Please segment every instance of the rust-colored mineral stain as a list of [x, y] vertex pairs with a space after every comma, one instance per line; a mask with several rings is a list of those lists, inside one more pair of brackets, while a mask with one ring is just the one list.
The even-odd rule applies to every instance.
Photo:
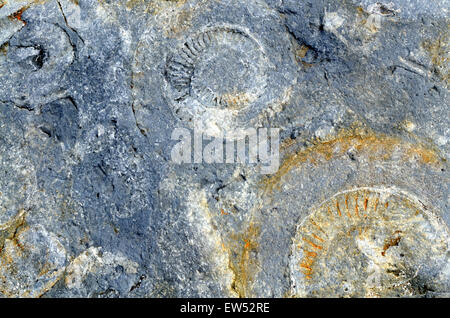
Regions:
[[[311, 275], [313, 271], [311, 267], [313, 265], [314, 261], [315, 260], [308, 258], [310, 257], [306, 257], [300, 264], [300, 267], [304, 269], [306, 269], [305, 270], [302, 271], [305, 276], [309, 276]], [[306, 270], [306, 272], [304, 271]]]
[[374, 206], [374, 210], [376, 213], [377, 209], [379, 202], [379, 198], [376, 198], [376, 200]]
[[333, 214], [330, 207], [328, 207], [328, 213], [330, 217], [330, 219], [333, 219]]
[[[402, 237], [398, 236], [393, 238], [392, 237], [387, 240], [383, 247], [383, 251], [381, 253], [382, 256], [385, 256], [386, 251], [391, 247], [396, 246], [398, 246], [399, 242], [400, 242], [401, 238]], [[394, 235], [402, 233], [401, 231], [396, 231], [394, 234]]]
[[[439, 150], [420, 142], [416, 143], [412, 143], [404, 140], [399, 137], [382, 134], [377, 134], [366, 129], [358, 128], [342, 130], [330, 140], [312, 140], [312, 146], [294, 152], [286, 155], [278, 171], [273, 175], [262, 180], [262, 185], [266, 193], [269, 193], [279, 186], [284, 176], [289, 173], [292, 169], [300, 167], [307, 163], [316, 165], [344, 155], [352, 148], [356, 150], [361, 156], [365, 155], [369, 161], [385, 161], [391, 159], [394, 153], [401, 149], [402, 153], [401, 160], [407, 162], [411, 160], [416, 160], [421, 164], [439, 167], [441, 163], [446, 161], [441, 155]], [[281, 144], [281, 148], [289, 152], [296, 143], [289, 139]]]
[[308, 46], [304, 45], [301, 46], [301, 47], [296, 50], [296, 54], [300, 59], [304, 58], [309, 50]]
[[12, 15], [13, 17], [14, 18], [24, 23], [26, 23], [26, 22], [22, 20], [22, 15], [26, 9], [27, 8], [23, 8], [21, 9]]
[[236, 242], [228, 246], [230, 258], [229, 267], [234, 274], [233, 282], [231, 288], [239, 297], [249, 297], [250, 295], [249, 285], [253, 280], [259, 268], [256, 263], [256, 260], [251, 257], [251, 252], [256, 250], [260, 247], [257, 241], [260, 234], [260, 227], [252, 223], [251, 223], [244, 233], [232, 235], [231, 240]]
[[311, 219], [310, 221], [313, 226], [314, 226], [320, 231], [325, 234], [326, 234], [323, 230], [315, 221]]
[[310, 272], [311, 270], [311, 269], [309, 265], [304, 263], [302, 263], [301, 262], [300, 267], [302, 267], [309, 270]]
[[305, 45], [300, 45], [295, 51], [295, 58], [297, 63], [301, 63], [304, 66], [308, 68], [313, 66], [315, 64], [308, 63], [302, 60], [306, 57], [307, 53], [310, 49], [309, 47]]
[[336, 201], [336, 206], [339, 216], [343, 216], [342, 215], [340, 208], [339, 203], [340, 202]]
[[322, 250], [323, 247], [314, 243], [311, 241], [305, 238], [303, 238], [304, 241], [314, 248], [320, 250]]
[[314, 257], [313, 258], [317, 256], [317, 253], [316, 252], [312, 252], [308, 251], [305, 250], [306, 255], [310, 257]]
[[345, 205], [348, 217], [350, 218], [352, 217], [350, 213], [348, 201], [349, 201], [349, 195], [346, 195], [345, 200]]
[[[0, 46], [0, 54], [6, 55], [8, 51], [8, 47], [9, 47], [8, 43], [3, 44], [5, 45]], [[0, 195], [1, 197], [1, 193], [0, 191]]]
[[[301, 262], [299, 266], [303, 268], [308, 271], [301, 271], [305, 276], [308, 280], [312, 278], [313, 271], [312, 266], [314, 265], [315, 259], [318, 255], [316, 252], [312, 252], [307, 250], [300, 246], [299, 247], [303, 249], [304, 253], [304, 257]], [[303, 238], [304, 241], [314, 248], [320, 250], [322, 250], [322, 246], [314, 244], [314, 243], [307, 239]], [[314, 234], [311, 235], [318, 240], [324, 242], [326, 241]]]
[[358, 218], [359, 216], [359, 211], [358, 202], [358, 198], [359, 197], [355, 196], [355, 214]]
[[324, 239], [323, 239], [317, 235], [316, 234], [312, 234], [313, 237], [318, 240], [322, 242], [324, 242]]

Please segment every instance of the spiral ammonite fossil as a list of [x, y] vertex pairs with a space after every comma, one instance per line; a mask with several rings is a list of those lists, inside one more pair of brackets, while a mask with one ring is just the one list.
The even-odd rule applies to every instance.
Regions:
[[208, 27], [188, 37], [186, 41], [168, 58], [165, 70], [166, 88], [166, 96], [175, 116], [186, 122], [200, 122], [208, 126], [206, 130], [211, 136], [241, 127], [237, 124], [239, 115], [245, 117], [246, 109], [255, 107], [258, 100], [265, 92], [267, 85], [267, 74], [268, 60], [263, 48], [256, 38], [242, 27], [234, 25], [214, 26]]
[[380, 297], [417, 296], [432, 292], [446, 292], [449, 284], [448, 272], [449, 268], [449, 236], [447, 227], [419, 201], [398, 190], [375, 188], [361, 188], [337, 194], [321, 205], [299, 224], [294, 240], [290, 264], [293, 296], [302, 297]]
[[[239, 108], [247, 106], [262, 95], [267, 84], [267, 78], [265, 73], [266, 59], [264, 51], [258, 42], [248, 32], [237, 26], [224, 26], [207, 28], [189, 38], [168, 60], [166, 68], [166, 78], [169, 84], [168, 91], [168, 96], [176, 113], [182, 117], [189, 116], [189, 111], [183, 111], [184, 108], [188, 109], [198, 107], [205, 109], [212, 108]], [[180, 114], [181, 109], [184, 114]]]
[[[298, 69], [292, 49], [292, 40], [284, 25], [283, 20], [268, 7], [259, 1], [202, 2], [193, 0], [182, 5], [176, 9], [159, 12], [149, 23], [136, 46], [133, 68], [132, 88], [133, 92], [133, 112], [138, 126], [144, 134], [154, 129], [151, 114], [158, 110], [169, 111], [177, 124], [201, 132], [209, 137], [240, 138], [238, 131], [262, 127], [267, 124], [268, 120], [290, 101], [298, 75]], [[177, 23], [182, 17], [189, 17], [186, 22]], [[173, 17], [173, 23], [167, 23], [167, 16]]]

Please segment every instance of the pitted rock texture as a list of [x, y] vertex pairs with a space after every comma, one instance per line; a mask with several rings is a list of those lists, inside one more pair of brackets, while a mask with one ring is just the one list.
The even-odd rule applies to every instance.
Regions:
[[[449, 212], [449, 40], [448, 1], [407, 0], [380, 1], [370, 0], [170, 0], [0, 0], [0, 297], [446, 297], [450, 296]], [[205, 134], [205, 143], [233, 129], [280, 128], [280, 168], [272, 175], [261, 175], [262, 160], [249, 164], [174, 163], [170, 153], [178, 141], [171, 138], [174, 128], [196, 129]]]

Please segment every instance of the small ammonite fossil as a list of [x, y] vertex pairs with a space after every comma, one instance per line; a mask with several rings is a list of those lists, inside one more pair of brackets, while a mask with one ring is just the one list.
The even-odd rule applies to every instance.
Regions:
[[75, 57], [74, 44], [65, 30], [56, 24], [46, 23], [40, 23], [38, 24], [30, 22], [12, 37], [9, 41], [9, 46], [5, 62], [0, 62], [0, 81], [12, 89], [0, 91], [0, 99], [11, 101], [24, 108], [33, 109], [39, 105], [45, 104], [55, 99], [61, 95], [61, 90], [62, 80], [68, 67], [74, 62]]
[[229, 107], [233, 108], [245, 106], [257, 99], [264, 91], [266, 84], [266, 77], [264, 73], [264, 52], [255, 39], [240, 28], [234, 27], [216, 27], [206, 29], [191, 37], [169, 58], [166, 69], [166, 77], [170, 85], [170, 92], [173, 102], [178, 103], [185, 101], [195, 102], [204, 107]]
[[391, 297], [424, 295], [429, 292], [446, 293], [450, 285], [448, 251], [449, 253], [449, 237], [447, 227], [419, 201], [400, 191], [390, 189], [360, 188], [355, 190], [339, 193], [321, 205], [314, 211], [298, 226], [292, 249], [291, 263], [292, 295], [300, 297]]
[[228, 140], [242, 138], [241, 130], [266, 126], [269, 120], [293, 99], [294, 88], [300, 75], [293, 51], [292, 38], [279, 14], [261, 1], [202, 1], [193, 0], [160, 12], [150, 19], [136, 46], [132, 71], [133, 112], [137, 125], [143, 134], [147, 134], [155, 128], [152, 115], [158, 109], [162, 110], [167, 107], [172, 114], [176, 124], [192, 129], [209, 137], [222, 137]]
[[201, 121], [206, 122], [217, 121], [216, 125], [221, 126], [226, 122], [232, 121], [240, 112], [254, 103], [264, 94], [267, 83], [266, 68], [268, 64], [264, 50], [258, 42], [249, 32], [238, 26], [215, 26], [204, 29], [188, 38], [174, 53], [169, 56], [165, 69], [165, 78], [167, 82], [166, 96], [176, 117], [184, 121]]

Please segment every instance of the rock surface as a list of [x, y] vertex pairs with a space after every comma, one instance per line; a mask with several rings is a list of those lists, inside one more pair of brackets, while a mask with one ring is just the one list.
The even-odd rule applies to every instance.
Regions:
[[[379, 2], [372, 0], [117, 0], [0, 0], [0, 297], [247, 297], [387, 296], [440, 297], [450, 295], [449, 229], [450, 203], [448, 160], [450, 144], [448, 1], [402, 0]], [[177, 128], [200, 129], [206, 136], [216, 137], [233, 128], [280, 127], [280, 167], [274, 174], [261, 174], [262, 163], [244, 164], [205, 163], [177, 164], [171, 158], [172, 132]]]

